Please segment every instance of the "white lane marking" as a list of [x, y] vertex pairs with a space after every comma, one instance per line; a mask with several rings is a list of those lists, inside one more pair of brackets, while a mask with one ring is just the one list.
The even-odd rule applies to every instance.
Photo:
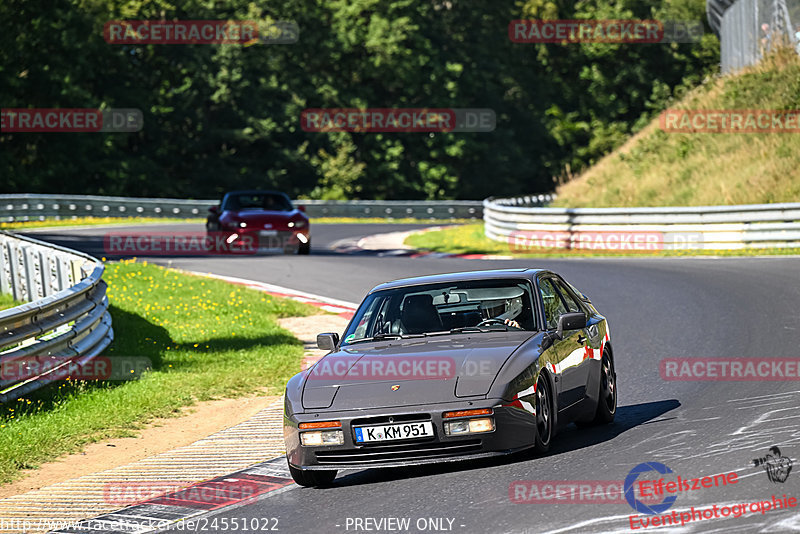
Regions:
[[348, 311], [352, 311], [358, 308], [359, 304], [332, 298], [310, 293], [285, 287], [258, 281], [235, 277], [203, 272], [183, 270], [183, 272], [190, 273], [195, 275], [219, 279], [235, 283], [244, 284], [255, 288], [259, 288], [269, 292], [280, 293], [293, 296], [303, 297], [325, 303], [344, 308]]
[[794, 415], [786, 417], [781, 417], [774, 419], [769, 419], [770, 415], [780, 412], [787, 411], [797, 412], [797, 407], [789, 407], [791, 408], [786, 408], [771, 410], [761, 415], [750, 423], [743, 426], [730, 435], [740, 435], [746, 433], [748, 429], [765, 422], [773, 422], [796, 418], [800, 418], [800, 415]]
[[790, 391], [758, 396], [753, 396], [742, 399], [729, 399], [725, 402], [732, 403], [738, 403], [754, 401], [758, 399], [770, 399], [774, 397], [790, 396], [796, 393], [800, 393], [800, 390], [794, 390]]

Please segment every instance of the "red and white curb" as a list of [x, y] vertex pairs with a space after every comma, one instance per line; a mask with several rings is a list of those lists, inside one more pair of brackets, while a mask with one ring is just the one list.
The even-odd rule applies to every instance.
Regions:
[[404, 242], [409, 235], [441, 230], [454, 227], [453, 225], [428, 227], [424, 229], [376, 234], [363, 237], [354, 242], [344, 239], [339, 246], [334, 245], [334, 250], [341, 253], [358, 254], [358, 253], [373, 254], [380, 257], [432, 258], [430, 259], [449, 258], [488, 260], [510, 260], [516, 257], [509, 255], [477, 254], [459, 254], [432, 252], [418, 250], [408, 246]]
[[[204, 517], [222, 508], [252, 503], [270, 493], [285, 489], [293, 483], [285, 457], [280, 457], [225, 475], [206, 480], [138, 503], [113, 512], [75, 522], [70, 525], [49, 532], [56, 534], [143, 534], [162, 531], [166, 529], [192, 532], [207, 531], [209, 526], [215, 532], [214, 523]], [[273, 519], [267, 530], [276, 530], [278, 519]], [[264, 529], [264, 521], [255, 521]]]

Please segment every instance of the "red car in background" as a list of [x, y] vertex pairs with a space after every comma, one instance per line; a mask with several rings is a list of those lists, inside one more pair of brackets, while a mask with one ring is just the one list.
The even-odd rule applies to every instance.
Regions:
[[309, 254], [311, 242], [309, 220], [302, 206], [294, 207], [288, 196], [280, 192], [264, 190], [230, 191], [223, 198], [219, 206], [212, 206], [209, 210], [206, 226], [208, 232], [217, 234], [222, 231], [229, 244], [248, 235], [250, 243], [258, 243], [258, 250], [273, 249], [281, 249], [285, 253]]

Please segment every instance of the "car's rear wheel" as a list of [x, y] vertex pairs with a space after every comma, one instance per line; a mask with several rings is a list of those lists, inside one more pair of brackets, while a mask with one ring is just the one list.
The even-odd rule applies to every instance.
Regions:
[[549, 450], [553, 429], [552, 404], [552, 400], [549, 383], [544, 373], [540, 373], [537, 383], [535, 396], [536, 400], [535, 412], [536, 422], [535, 451], [539, 453], [544, 453]]
[[608, 351], [604, 351], [603, 357], [601, 363], [601, 368], [600, 385], [598, 397], [598, 405], [593, 419], [585, 422], [575, 422], [579, 426], [590, 426], [606, 424], [613, 422], [615, 416], [617, 405], [617, 384], [615, 371], [612, 357]]
[[310, 240], [309, 242], [300, 244], [298, 250], [298, 254], [302, 255], [306, 255], [310, 254], [311, 247]]
[[289, 467], [290, 473], [293, 479], [298, 485], [306, 487], [323, 487], [332, 483], [336, 476], [337, 472], [336, 470], [301, 470], [294, 467], [290, 463]]

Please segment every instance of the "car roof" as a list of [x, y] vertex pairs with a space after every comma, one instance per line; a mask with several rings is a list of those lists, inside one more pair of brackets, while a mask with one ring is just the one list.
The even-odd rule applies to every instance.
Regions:
[[531, 280], [540, 272], [550, 272], [546, 269], [528, 268], [520, 268], [516, 269], [502, 269], [458, 272], [423, 276], [400, 279], [380, 284], [372, 289], [370, 293], [382, 290], [409, 286], [463, 281], [468, 280], [482, 280], [516, 278], [525, 278]]
[[227, 192], [224, 196], [232, 195], [253, 194], [272, 194], [274, 195], [289, 196], [284, 193], [279, 191], [271, 190], [236, 190]]

